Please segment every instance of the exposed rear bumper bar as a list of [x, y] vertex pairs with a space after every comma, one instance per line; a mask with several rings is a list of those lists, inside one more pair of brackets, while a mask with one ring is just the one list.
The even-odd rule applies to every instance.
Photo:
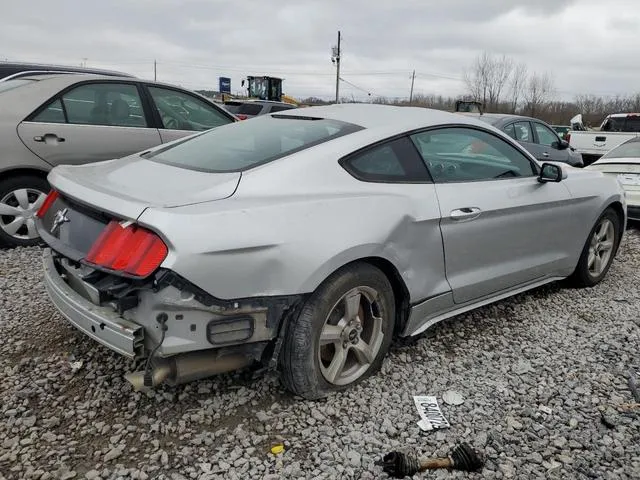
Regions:
[[69, 287], [60, 276], [55, 267], [51, 249], [46, 248], [43, 256], [45, 285], [52, 302], [69, 322], [84, 333], [98, 342], [128, 358], [140, 358], [144, 356], [144, 330], [141, 326], [123, 318], [111, 309], [98, 306], [84, 299]]

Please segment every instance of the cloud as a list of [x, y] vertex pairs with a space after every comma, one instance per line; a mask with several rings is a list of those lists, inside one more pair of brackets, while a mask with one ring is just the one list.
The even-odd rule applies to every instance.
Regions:
[[231, 76], [234, 91], [240, 88], [240, 80], [248, 75], [272, 75], [284, 78], [285, 91], [296, 96], [334, 96], [335, 70], [329, 58], [339, 28], [343, 34], [342, 76], [349, 82], [341, 85], [343, 94], [359, 99], [367, 98], [367, 92], [390, 97], [408, 97], [411, 71], [416, 69], [415, 93], [457, 95], [464, 93], [463, 72], [483, 50], [528, 64], [530, 71], [552, 72], [558, 92], [567, 99], [578, 93], [631, 93], [640, 89], [636, 84], [640, 68], [633, 60], [640, 26], [640, 12], [634, 0], [536, 0], [485, 0], [479, 3], [466, 0], [397, 0], [393, 2], [373, 2], [369, 0], [281, 0], [277, 2], [246, 0], [241, 2], [202, 0], [105, 0], [101, 2], [28, 0], [5, 5], [0, 20], [0, 57], [15, 60], [78, 64], [85, 58], [90, 65], [126, 71], [147, 78], [153, 77], [153, 61], [157, 60], [158, 79], [190, 88], [217, 88], [217, 76]]

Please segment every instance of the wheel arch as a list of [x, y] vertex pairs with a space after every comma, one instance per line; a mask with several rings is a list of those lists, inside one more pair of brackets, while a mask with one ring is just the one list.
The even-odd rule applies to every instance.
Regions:
[[4, 170], [0, 171], [0, 181], [10, 178], [13, 178], [23, 176], [34, 176], [46, 180], [49, 172], [48, 170], [42, 169], [35, 167], [21, 167], [17, 168], [11, 168]]
[[610, 203], [607, 208], [612, 208], [618, 217], [620, 222], [620, 229], [616, 246], [616, 250], [614, 251], [614, 255], [616, 255], [626, 228], [624, 207], [620, 201], [615, 201]]
[[395, 263], [390, 259], [380, 255], [370, 254], [354, 257], [340, 262], [332, 262], [332, 267], [328, 269], [322, 269], [324, 273], [321, 280], [315, 275], [314, 287], [309, 290], [313, 291], [327, 279], [344, 268], [354, 264], [363, 263], [371, 265], [379, 269], [387, 278], [392, 286], [396, 310], [395, 319], [394, 336], [403, 330], [408, 318], [410, 302], [410, 293], [406, 283]]
[[409, 316], [410, 294], [406, 284], [395, 265], [390, 261], [381, 257], [365, 257], [352, 263], [362, 262], [370, 264], [380, 269], [388, 279], [393, 289], [396, 310], [395, 315], [395, 321], [394, 336], [398, 335], [402, 331], [403, 331]]

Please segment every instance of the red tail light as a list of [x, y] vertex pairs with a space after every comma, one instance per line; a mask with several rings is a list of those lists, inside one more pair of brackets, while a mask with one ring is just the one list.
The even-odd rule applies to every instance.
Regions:
[[51, 206], [59, 196], [59, 192], [55, 190], [51, 190], [47, 196], [45, 200], [36, 213], [37, 217], [42, 218], [46, 213]]
[[565, 136], [564, 140], [567, 142], [570, 142], [571, 134], [569, 131]]
[[118, 221], [111, 221], [105, 228], [92, 246], [85, 259], [88, 262], [112, 270], [140, 277], [145, 277], [157, 269], [166, 257], [168, 252], [167, 245], [154, 233], [136, 225], [130, 225], [124, 228]]
[[242, 120], [246, 120], [248, 118], [247, 115], [243, 114], [240, 114], [236, 115], [238, 119]]

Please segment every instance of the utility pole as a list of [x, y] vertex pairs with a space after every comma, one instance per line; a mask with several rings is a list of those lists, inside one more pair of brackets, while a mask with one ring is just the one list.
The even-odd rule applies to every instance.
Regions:
[[337, 47], [333, 47], [332, 62], [336, 63], [336, 97], [335, 102], [339, 104], [339, 94], [340, 72], [341, 48], [341, 33], [342, 32], [338, 31], [338, 40]]
[[154, 60], [154, 81], [157, 81], [157, 63], [155, 59]]
[[415, 69], [414, 69], [412, 74], [411, 81], [411, 86], [410, 93], [409, 104], [413, 103], [412, 102], [414, 86], [415, 74]]

